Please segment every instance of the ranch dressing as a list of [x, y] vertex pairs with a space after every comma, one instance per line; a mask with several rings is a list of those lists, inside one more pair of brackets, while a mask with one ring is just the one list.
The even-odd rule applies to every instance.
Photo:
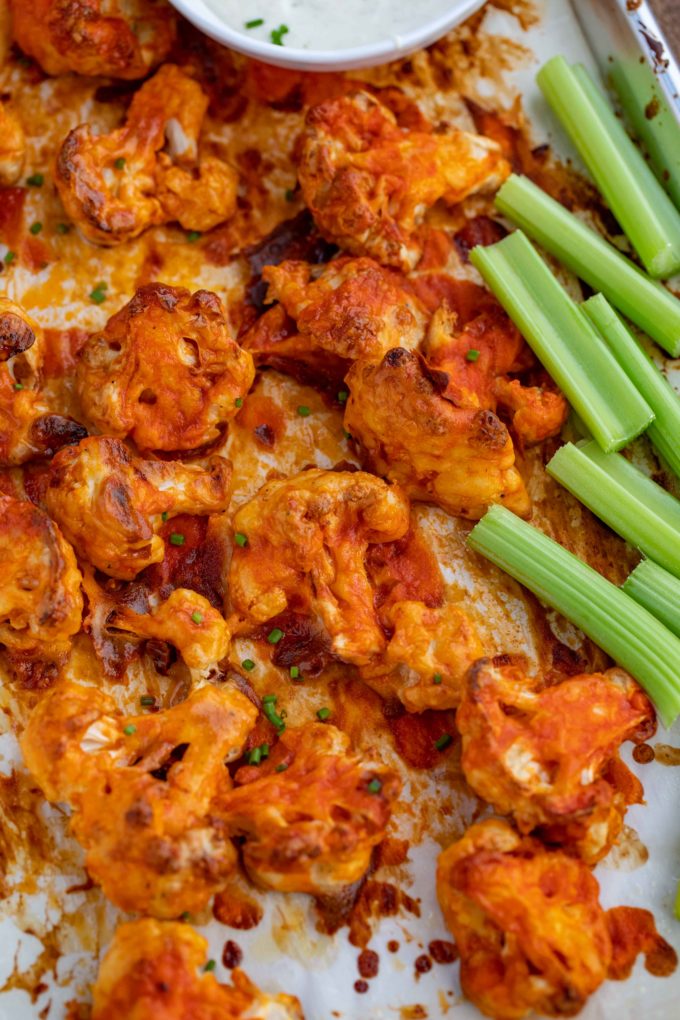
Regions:
[[[451, 0], [205, 0], [206, 4], [229, 26], [252, 38], [272, 43], [272, 31], [286, 48], [328, 51], [357, 47], [404, 35], [422, 26], [424, 22], [446, 13], [451, 8]], [[281, 32], [282, 26], [289, 30]], [[253, 24], [262, 20], [264, 24]]]

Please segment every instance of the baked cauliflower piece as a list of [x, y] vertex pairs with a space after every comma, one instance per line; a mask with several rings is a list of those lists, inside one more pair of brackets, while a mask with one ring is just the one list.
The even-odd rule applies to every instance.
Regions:
[[365, 558], [369, 545], [401, 538], [409, 528], [409, 503], [401, 490], [367, 473], [311, 469], [291, 478], [267, 482], [252, 500], [240, 507], [234, 517], [234, 531], [246, 536], [246, 543], [235, 548], [230, 569], [230, 592], [234, 609], [254, 624], [263, 623], [289, 608], [319, 617], [329, 636], [333, 651], [340, 659], [360, 666], [385, 648], [385, 639], [374, 610], [374, 592], [366, 572]]
[[190, 589], [178, 588], [173, 591], [168, 598], [153, 607], [149, 613], [138, 613], [127, 607], [115, 610], [110, 622], [111, 627], [133, 633], [143, 638], [159, 640], [171, 644], [178, 650], [189, 669], [205, 671], [219, 663], [228, 653], [231, 637], [229, 626], [220, 612], [204, 597]]
[[[462, 768], [470, 787], [500, 813], [510, 814], [522, 834], [536, 830], [547, 841], [560, 844], [592, 865], [608, 852], [622, 828], [626, 805], [625, 795], [617, 787], [616, 777], [625, 767], [618, 757], [619, 745], [629, 739], [646, 739], [655, 729], [655, 712], [648, 698], [632, 678], [617, 667], [602, 673], [578, 675], [541, 690], [514, 665], [495, 666], [492, 660], [481, 660], [470, 671], [466, 692], [457, 714], [457, 725], [462, 737]], [[613, 762], [618, 770], [609, 774]]]
[[499, 306], [491, 305], [465, 324], [461, 330], [457, 329], [456, 316], [444, 305], [433, 315], [423, 352], [430, 368], [445, 372], [448, 378], [445, 394], [458, 408], [482, 408], [503, 414], [512, 424], [513, 431], [523, 446], [533, 445], [559, 433], [569, 414], [569, 406], [563, 395], [551, 384], [547, 374], [543, 385], [525, 385], [518, 379], [509, 378], [510, 374], [524, 371], [533, 364], [533, 359], [521, 335], [507, 315]]
[[16, 183], [21, 176], [25, 160], [26, 140], [22, 125], [16, 114], [9, 109], [7, 105], [0, 101], [0, 186], [8, 186]]
[[115, 245], [134, 238], [151, 226], [176, 221], [187, 230], [206, 231], [232, 216], [236, 207], [237, 173], [220, 159], [199, 152], [199, 137], [209, 100], [198, 83], [176, 66], [167, 64], [134, 95], [124, 125], [107, 135], [94, 135], [88, 124], [81, 124], [69, 133], [57, 154], [55, 182], [66, 211], [85, 237], [96, 244]]
[[43, 380], [44, 335], [42, 329], [20, 306], [0, 296], [0, 467], [18, 466], [38, 458], [49, 457], [64, 446], [77, 442], [88, 434], [84, 427], [70, 418], [54, 412], [42, 389]]
[[494, 413], [486, 409], [459, 408], [445, 396], [448, 380], [446, 374], [429, 369], [420, 355], [402, 348], [394, 348], [377, 364], [358, 361], [351, 367], [346, 379], [349, 391], [345, 414], [345, 427], [361, 444], [371, 469], [401, 486], [411, 498], [436, 503], [452, 514], [471, 519], [479, 519], [492, 503], [500, 503], [521, 516], [526, 516], [530, 509], [530, 500], [520, 474], [515, 465], [515, 451], [507, 429]]
[[176, 20], [175, 14], [165, 0], [33, 0], [29, 4], [23, 0], [10, 0], [14, 40], [24, 52], [35, 59], [47, 74], [58, 75], [73, 72], [84, 75], [131, 79], [143, 78], [166, 57], [175, 38]]
[[51, 462], [45, 500], [47, 510], [61, 528], [80, 556], [111, 577], [129, 580], [150, 564], [162, 561], [165, 555], [165, 542], [159, 533], [165, 521], [179, 514], [188, 513], [201, 516], [224, 511], [230, 500], [231, 463], [220, 456], [211, 457], [206, 468], [177, 461], [145, 460], [132, 454], [122, 441], [108, 436], [92, 436], [58, 453]]
[[428, 209], [441, 199], [450, 207], [472, 194], [494, 192], [511, 171], [497, 143], [483, 136], [452, 129], [442, 134], [400, 127], [393, 113], [374, 96], [361, 91], [313, 106], [307, 114], [306, 129], [299, 151], [298, 176], [304, 199], [323, 234], [351, 254], [370, 256], [383, 264], [413, 269], [423, 253], [417, 231]]
[[465, 677], [470, 666], [483, 655], [483, 648], [474, 624], [467, 613], [456, 605], [449, 604], [439, 607], [430, 607], [420, 600], [398, 601], [381, 614], [381, 619], [389, 629], [390, 636], [383, 654], [359, 670], [362, 680], [382, 695], [398, 698], [408, 711], [419, 713], [428, 709], [443, 710], [458, 707], [465, 689]]
[[238, 413], [237, 401], [246, 395], [254, 379], [253, 358], [232, 339], [227, 315], [218, 297], [210, 291], [197, 291], [193, 295], [187, 290], [156, 283], [141, 287], [130, 302], [110, 319], [102, 332], [93, 335], [82, 349], [77, 371], [77, 390], [85, 415], [104, 433], [120, 438], [130, 437], [139, 448], [160, 451], [194, 450], [218, 441], [229, 421]]
[[261, 992], [239, 968], [232, 971], [230, 985], [219, 983], [214, 974], [205, 970], [208, 952], [208, 941], [186, 924], [145, 918], [117, 926], [113, 939], [101, 962], [93, 993], [92, 1020], [235, 1020], [304, 1020], [298, 999], [283, 994], [271, 996]]
[[184, 702], [159, 713], [130, 717], [118, 711], [112, 698], [101, 690], [68, 681], [52, 689], [32, 712], [21, 740], [25, 763], [50, 802], [68, 803], [72, 809], [71, 830], [86, 852], [86, 869], [105, 895], [120, 908], [162, 918], [176, 918], [185, 911], [199, 911], [225, 882], [235, 866], [236, 855], [217, 807], [232, 783], [224, 763], [238, 758], [258, 713], [248, 698], [232, 687], [203, 686], [193, 691]]
[[72, 637], [80, 630], [83, 606], [80, 574], [73, 551], [58, 527], [44, 512], [29, 501], [0, 494], [0, 643], [12, 651], [54, 659], [69, 651]]
[[242, 858], [250, 878], [259, 886], [280, 891], [327, 895], [336, 893], [362, 878], [369, 866], [373, 849], [383, 840], [394, 802], [399, 795], [401, 785], [396, 773], [384, 765], [363, 760], [351, 748], [348, 736], [332, 725], [313, 723], [284, 730], [270, 757], [259, 767], [243, 766], [236, 775], [237, 784], [222, 803], [231, 833], [242, 840]]
[[498, 1020], [517, 1020], [532, 1012], [553, 1017], [574, 1017], [606, 977], [613, 950], [604, 912], [599, 903], [599, 885], [586, 864], [561, 852], [547, 849], [536, 839], [519, 835], [503, 820], [489, 820], [472, 825], [463, 837], [440, 855], [437, 870], [437, 895], [444, 919], [455, 940], [461, 957], [461, 985], [465, 994], [483, 1014]]

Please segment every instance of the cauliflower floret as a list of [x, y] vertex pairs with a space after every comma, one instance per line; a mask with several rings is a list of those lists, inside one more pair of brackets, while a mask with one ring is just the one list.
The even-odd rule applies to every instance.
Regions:
[[461, 960], [461, 983], [464, 993], [482, 1013], [497, 1020], [518, 1020], [533, 1011], [555, 1017], [574, 1017], [606, 977], [613, 951], [606, 916], [599, 902], [599, 885], [586, 864], [561, 852], [548, 850], [536, 839], [519, 836], [504, 820], [489, 820], [473, 825], [464, 836], [440, 855], [437, 872], [437, 896], [448, 928], [454, 936]]
[[237, 174], [229, 165], [214, 157], [201, 157], [198, 140], [209, 101], [199, 84], [174, 65], [165, 65], [134, 95], [124, 126], [107, 135], [94, 136], [86, 123], [69, 132], [57, 156], [55, 181], [65, 209], [87, 239], [101, 245], [115, 245], [138, 236], [148, 227], [177, 220], [187, 230], [208, 230], [232, 216], [236, 206]]
[[242, 767], [236, 777], [237, 785], [222, 802], [230, 832], [244, 840], [242, 847], [243, 861], [251, 879], [261, 886], [281, 891], [328, 895], [361, 879], [369, 867], [373, 848], [383, 840], [393, 805], [400, 794], [400, 780], [392, 770], [381, 764], [363, 761], [350, 747], [349, 737], [334, 726], [315, 723], [284, 731], [269, 759], [259, 767]]
[[0, 297], [0, 467], [17, 466], [39, 457], [50, 457], [63, 446], [78, 442], [88, 433], [84, 427], [71, 419], [52, 412], [50, 405], [41, 390], [43, 361], [44, 336], [42, 330], [21, 307], [5, 298]]
[[109, 696], [97, 688], [66, 682], [51, 690], [33, 711], [21, 741], [25, 762], [50, 802], [68, 802], [73, 810], [71, 830], [85, 850], [87, 871], [119, 908], [168, 919], [203, 908], [232, 872], [237, 858], [217, 807], [232, 784], [224, 762], [238, 758], [258, 713], [248, 698], [233, 688], [205, 686], [193, 691], [185, 701], [166, 711], [134, 717], [122, 716]]
[[215, 442], [238, 411], [237, 401], [247, 393], [254, 379], [253, 358], [232, 339], [227, 316], [218, 296], [205, 290], [194, 293], [162, 284], [150, 284], [139, 289], [131, 301], [110, 319], [102, 332], [92, 336], [82, 350], [77, 372], [78, 393], [85, 413], [102, 432], [121, 438], [128, 436], [142, 449], [170, 451], [191, 450]]
[[304, 198], [323, 234], [352, 254], [370, 256], [387, 265], [413, 268], [421, 256], [421, 246], [415, 231], [428, 209], [440, 199], [452, 206], [473, 193], [495, 191], [511, 170], [498, 145], [488, 138], [453, 129], [442, 135], [400, 128], [393, 113], [371, 94], [360, 92], [327, 101], [309, 110], [298, 165], [298, 176]]
[[22, 125], [14, 113], [9, 110], [7, 106], [0, 101], [0, 185], [7, 186], [16, 183], [20, 177], [24, 166], [26, 142]]
[[30, 502], [0, 495], [0, 642], [11, 650], [53, 658], [68, 651], [73, 636], [80, 629], [83, 606], [81, 587], [82, 578], [72, 549], [56, 525], [45, 513]]
[[507, 429], [492, 411], [457, 408], [444, 394], [448, 380], [443, 373], [429, 371], [421, 357], [402, 348], [395, 348], [387, 353], [379, 365], [356, 361], [346, 377], [350, 395], [346, 405], [345, 427], [362, 445], [373, 470], [402, 486], [411, 498], [435, 502], [454, 515], [477, 520], [492, 503], [501, 503], [520, 515], [526, 515], [531, 507], [521, 475], [514, 466], [515, 452]]
[[221, 984], [205, 967], [208, 951], [208, 941], [186, 924], [145, 918], [118, 926], [113, 939], [102, 960], [93, 990], [92, 1020], [224, 1020], [304, 1020], [298, 999], [284, 994], [273, 996], [262, 993], [239, 968], [232, 971], [230, 985]]
[[[616, 776], [624, 766], [617, 757], [620, 744], [641, 734], [643, 740], [653, 732], [655, 713], [648, 699], [632, 678], [618, 668], [602, 674], [578, 675], [541, 691], [515, 666], [494, 666], [491, 660], [481, 660], [470, 672], [466, 693], [457, 715], [457, 725], [462, 737], [462, 767], [469, 785], [500, 813], [511, 814], [521, 833], [536, 831], [552, 843], [561, 843], [592, 865], [607, 853], [621, 830], [626, 807], [626, 796], [616, 788]], [[611, 777], [607, 772], [614, 760], [618, 768]]]
[[166, 57], [175, 38], [176, 16], [165, 0], [30, 0], [10, 0], [14, 39], [24, 52], [34, 58], [49, 75], [56, 75], [74, 72], [85, 75], [132, 79], [142, 78]]
[[235, 531], [246, 536], [246, 544], [235, 548], [230, 571], [230, 591], [234, 608], [255, 624], [265, 622], [285, 610], [292, 601], [297, 610], [319, 616], [330, 638], [334, 653], [345, 661], [360, 665], [384, 649], [386, 641], [375, 614], [373, 589], [366, 573], [365, 559], [369, 544], [392, 541], [405, 534], [409, 526], [409, 504], [400, 489], [364, 472], [336, 472], [312, 469], [291, 478], [267, 483], [254, 498], [237, 510], [234, 520]]
[[130, 580], [150, 564], [162, 561], [165, 555], [165, 543], [158, 533], [164, 521], [182, 513], [204, 515], [224, 511], [228, 505], [231, 470], [230, 462], [218, 456], [210, 457], [207, 469], [177, 461], [152, 461], [133, 456], [122, 441], [106, 436], [93, 436], [57, 454], [51, 464], [45, 498], [47, 509], [81, 556], [109, 576]]
[[231, 638], [230, 628], [219, 611], [214, 608], [206, 598], [191, 590], [180, 588], [174, 590], [169, 597], [146, 614], [137, 613], [126, 607], [115, 610], [109, 624], [114, 628], [131, 632], [143, 637], [165, 641], [177, 648], [189, 669], [205, 670], [215, 665], [227, 655]]

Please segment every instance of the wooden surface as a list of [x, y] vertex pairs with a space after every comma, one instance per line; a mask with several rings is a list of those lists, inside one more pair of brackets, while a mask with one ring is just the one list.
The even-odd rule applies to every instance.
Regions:
[[680, 0], [650, 0], [651, 5], [654, 10], [669, 43], [673, 48], [676, 55], [680, 60]]

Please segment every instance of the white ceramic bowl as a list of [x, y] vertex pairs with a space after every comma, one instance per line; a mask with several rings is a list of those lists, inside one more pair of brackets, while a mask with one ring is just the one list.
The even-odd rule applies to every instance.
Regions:
[[[350, 48], [331, 50], [296, 49], [291, 47], [275, 45], [255, 38], [226, 24], [203, 0], [170, 0], [173, 6], [204, 33], [225, 46], [268, 63], [283, 67], [312, 71], [336, 71], [376, 65], [406, 56], [435, 41], [483, 5], [484, 0], [451, 0], [449, 8], [435, 19], [431, 18], [416, 29], [401, 35], [387, 36], [382, 40]], [[401, 2], [417, 4], [418, 0], [401, 0]]]

